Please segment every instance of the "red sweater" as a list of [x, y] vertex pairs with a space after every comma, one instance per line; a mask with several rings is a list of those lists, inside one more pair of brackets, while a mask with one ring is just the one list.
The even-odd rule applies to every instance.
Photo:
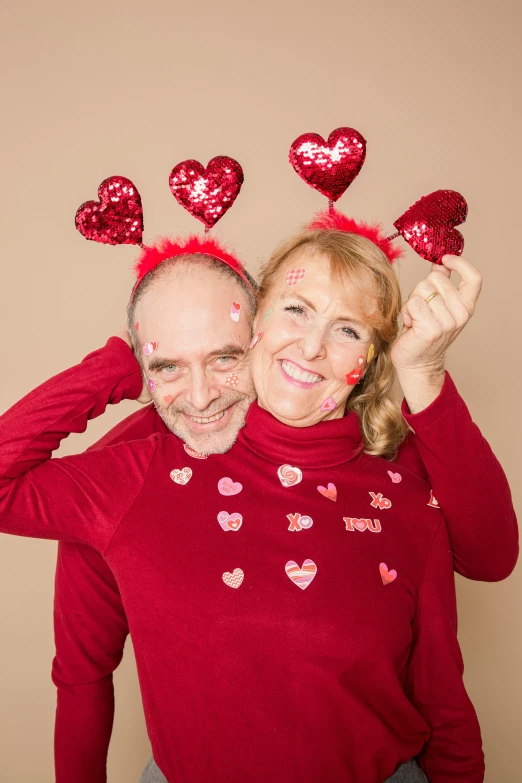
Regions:
[[[326, 781], [380, 781], [392, 773], [398, 764], [422, 750], [422, 762], [431, 780], [483, 780], [478, 725], [462, 685], [459, 653], [454, 631], [455, 615], [451, 553], [439, 510], [427, 505], [429, 487], [408, 468], [361, 454], [359, 429], [354, 415], [305, 430], [287, 428], [254, 405], [237, 443], [227, 455], [215, 455], [202, 462], [189, 457], [175, 437], [165, 434], [39, 465], [67, 432], [84, 430], [87, 418], [100, 414], [108, 402], [138, 395], [141, 381], [134, 358], [121, 341], [111, 340], [108, 347], [39, 388], [2, 417], [0, 430], [1, 526], [5, 532], [83, 542], [99, 549], [116, 577], [133, 636], [148, 725], [156, 759], [170, 781], [203, 781], [212, 776], [223, 781], [292, 780], [303, 774]], [[284, 487], [277, 474], [283, 463], [300, 468], [302, 481]], [[171, 470], [185, 467], [194, 471], [187, 484], [175, 483], [170, 477]], [[232, 478], [234, 494], [223, 495], [224, 477]]]

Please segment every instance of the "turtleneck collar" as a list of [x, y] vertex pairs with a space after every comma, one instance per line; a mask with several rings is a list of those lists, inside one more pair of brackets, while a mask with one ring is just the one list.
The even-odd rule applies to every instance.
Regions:
[[302, 428], [292, 427], [282, 423], [254, 402], [248, 412], [245, 425], [239, 433], [238, 440], [258, 455], [278, 465], [286, 463], [306, 468], [329, 467], [342, 464], [355, 458], [363, 451], [364, 445], [357, 416], [353, 411], [342, 418], [321, 422], [315, 425]]

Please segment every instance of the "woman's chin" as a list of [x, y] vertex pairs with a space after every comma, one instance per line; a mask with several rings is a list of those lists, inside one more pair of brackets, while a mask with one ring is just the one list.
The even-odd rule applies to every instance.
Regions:
[[313, 423], [317, 416], [314, 416], [314, 411], [310, 410], [303, 406], [302, 401], [281, 396], [273, 396], [269, 395], [264, 399], [258, 399], [259, 405], [270, 413], [279, 420], [294, 427], [306, 427]]

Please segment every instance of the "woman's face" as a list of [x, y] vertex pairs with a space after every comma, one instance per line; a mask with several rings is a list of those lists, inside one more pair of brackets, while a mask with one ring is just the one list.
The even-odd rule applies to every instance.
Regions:
[[[254, 334], [264, 333], [251, 350], [250, 364], [259, 405], [284, 423], [298, 427], [310, 426], [321, 421], [344, 416], [346, 402], [359, 377], [364, 374], [374, 331], [368, 323], [372, 299], [369, 293], [365, 302], [360, 292], [350, 281], [338, 282], [330, 276], [329, 261], [324, 257], [306, 249], [297, 251], [289, 257], [280, 269], [269, 294], [260, 307], [256, 316]], [[293, 275], [289, 271], [304, 270], [304, 276], [295, 285], [289, 285], [301, 274]]]

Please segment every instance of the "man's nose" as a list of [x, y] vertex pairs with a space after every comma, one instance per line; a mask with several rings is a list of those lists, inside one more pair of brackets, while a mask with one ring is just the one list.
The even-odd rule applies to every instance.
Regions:
[[221, 396], [221, 390], [218, 384], [216, 384], [211, 373], [207, 374], [203, 371], [196, 371], [191, 373], [189, 385], [186, 397], [187, 401], [196, 409], [200, 411], [206, 410], [210, 404]]

